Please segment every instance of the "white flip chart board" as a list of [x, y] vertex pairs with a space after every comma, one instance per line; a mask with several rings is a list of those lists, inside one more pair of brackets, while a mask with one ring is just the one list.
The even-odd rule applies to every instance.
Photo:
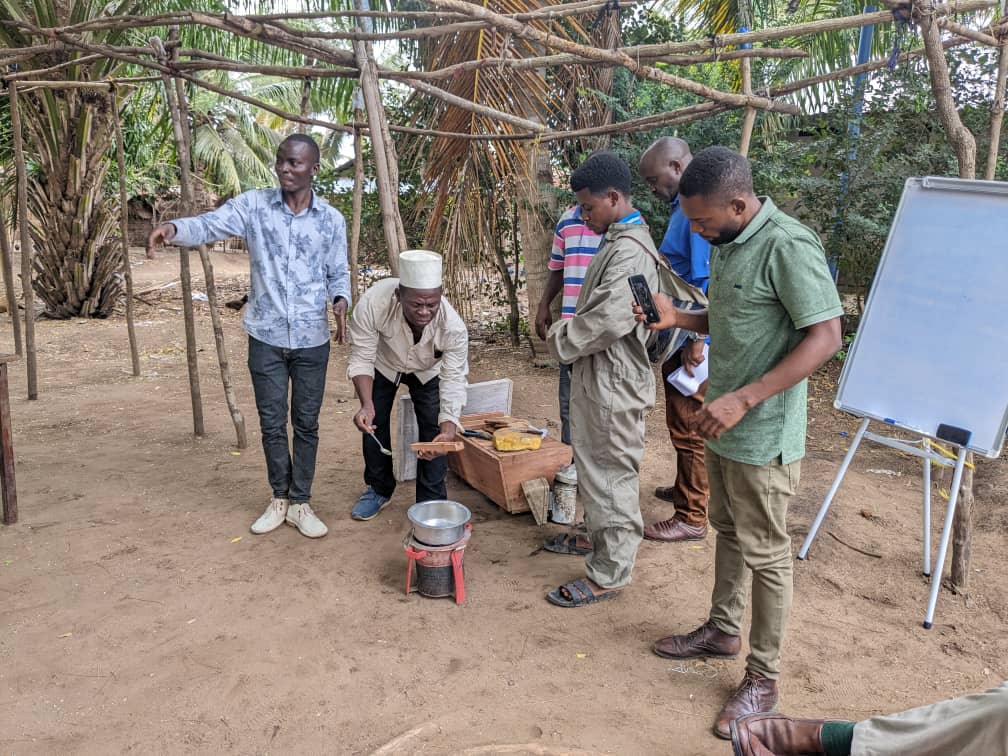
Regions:
[[999, 456], [1008, 422], [1008, 183], [928, 177], [907, 180], [852, 348], [843, 368], [835, 407], [932, 437], [941, 423], [972, 431], [968, 448], [989, 457]]

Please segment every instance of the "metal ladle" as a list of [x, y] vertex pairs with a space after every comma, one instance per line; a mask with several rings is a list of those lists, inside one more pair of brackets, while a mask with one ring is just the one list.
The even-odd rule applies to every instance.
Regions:
[[369, 431], [368, 434], [378, 445], [382, 453], [387, 456], [392, 456], [392, 452], [384, 447], [373, 431]]

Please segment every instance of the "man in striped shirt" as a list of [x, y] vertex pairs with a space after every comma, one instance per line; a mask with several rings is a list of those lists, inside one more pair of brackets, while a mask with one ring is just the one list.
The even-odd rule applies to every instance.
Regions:
[[[569, 319], [574, 315], [585, 273], [603, 238], [590, 229], [582, 220], [580, 207], [576, 205], [563, 213], [556, 226], [548, 268], [550, 272], [545, 291], [539, 305], [536, 320], [536, 332], [540, 339], [546, 340], [547, 332], [553, 321], [550, 306], [555, 297], [562, 292], [561, 319]], [[570, 380], [570, 366], [561, 364], [558, 396], [561, 420], [561, 437], [564, 444], [571, 445], [569, 418]]]

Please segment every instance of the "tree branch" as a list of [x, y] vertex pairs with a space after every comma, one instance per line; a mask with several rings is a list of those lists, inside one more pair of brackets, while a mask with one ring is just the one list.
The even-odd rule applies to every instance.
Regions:
[[1004, 41], [999, 48], [999, 63], [989, 131], [989, 145], [984, 178], [991, 181], [995, 178], [1000, 141], [1001, 129], [1005, 108], [1006, 85], [1008, 87], [1008, 41]]
[[796, 106], [785, 103], [777, 103], [765, 98], [722, 92], [685, 78], [669, 74], [650, 66], [643, 65], [622, 50], [602, 50], [568, 40], [508, 18], [482, 7], [458, 0], [430, 0], [431, 4], [465, 13], [477, 18], [492, 22], [492, 27], [504, 29], [515, 35], [536, 41], [551, 48], [599, 62], [608, 62], [623, 66], [640, 77], [656, 81], [697, 95], [703, 98], [740, 107], [749, 106], [795, 114], [799, 112]]
[[976, 175], [976, 144], [974, 136], [962, 122], [952, 94], [949, 71], [942, 44], [940, 27], [931, 7], [923, 0], [916, 0], [914, 7], [914, 16], [920, 27], [933, 92], [939, 117], [947, 137], [957, 156], [960, 178], [974, 179]]

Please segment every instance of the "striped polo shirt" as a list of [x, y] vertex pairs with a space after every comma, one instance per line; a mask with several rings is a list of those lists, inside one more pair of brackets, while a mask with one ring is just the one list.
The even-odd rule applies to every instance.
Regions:
[[573, 317], [585, 273], [603, 238], [583, 223], [579, 205], [566, 210], [556, 225], [550, 260], [548, 265], [549, 271], [563, 271], [562, 315], [564, 319]]

